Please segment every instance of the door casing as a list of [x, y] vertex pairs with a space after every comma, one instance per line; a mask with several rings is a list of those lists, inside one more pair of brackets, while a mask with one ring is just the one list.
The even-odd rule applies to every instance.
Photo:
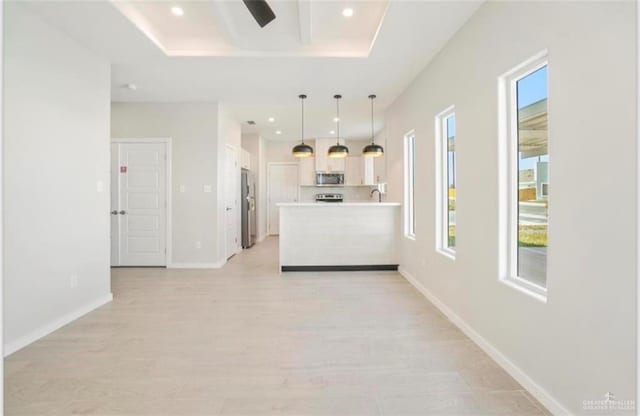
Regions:
[[[157, 144], [165, 144], [166, 158], [166, 164], [165, 168], [166, 176], [165, 184], [166, 206], [166, 219], [165, 223], [166, 229], [166, 242], [165, 267], [171, 267], [172, 259], [172, 172], [172, 138], [111, 138], [111, 144], [131, 143], [144, 144], [148, 143]], [[112, 190], [112, 199], [114, 194], [114, 185], [112, 180], [111, 188]], [[116, 253], [115, 259], [119, 262], [119, 255]], [[114, 255], [112, 252], [111, 257], [112, 264], [114, 259]], [[113, 151], [114, 146], [111, 146], [111, 151]], [[115, 238], [112, 233], [111, 238]], [[116, 187], [116, 192], [118, 191]]]
[[[233, 169], [234, 170], [232, 186], [229, 187], [229, 178], [226, 178], [224, 188], [224, 206], [225, 210], [224, 215], [224, 239], [225, 261], [241, 251], [240, 236], [240, 221], [241, 217], [240, 208], [240, 176], [239, 153], [237, 148], [231, 145], [227, 144], [225, 149], [224, 170], [226, 177], [228, 167], [229, 159], [228, 161], [229, 152], [233, 152], [233, 160], [234, 164]], [[230, 190], [233, 194], [234, 223], [232, 224], [234, 231], [234, 243], [230, 243], [229, 238], [229, 225], [226, 211], [228, 199], [231, 196], [227, 194]]]

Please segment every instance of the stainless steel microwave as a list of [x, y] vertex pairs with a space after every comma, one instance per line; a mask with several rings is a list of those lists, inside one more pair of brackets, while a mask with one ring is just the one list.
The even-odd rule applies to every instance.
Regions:
[[316, 185], [321, 186], [344, 186], [344, 173], [332, 173], [316, 172]]

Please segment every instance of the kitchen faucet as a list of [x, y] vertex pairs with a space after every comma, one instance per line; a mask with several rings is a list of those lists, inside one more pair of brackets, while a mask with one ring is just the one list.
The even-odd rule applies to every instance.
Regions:
[[379, 189], [375, 188], [377, 189], [373, 189], [370, 194], [370, 197], [373, 197], [373, 194], [376, 192], [378, 192], [378, 196], [379, 202], [380, 204], [382, 201], [382, 194]]

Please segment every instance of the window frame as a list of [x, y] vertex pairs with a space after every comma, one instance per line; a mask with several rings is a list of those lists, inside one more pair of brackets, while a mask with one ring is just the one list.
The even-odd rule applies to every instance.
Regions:
[[[456, 248], [449, 246], [449, 224], [448, 217], [449, 213], [448, 206], [449, 201], [448, 188], [449, 159], [448, 158], [448, 131], [447, 120], [451, 117], [455, 117], [455, 106], [451, 105], [435, 116], [435, 140], [436, 194], [435, 201], [436, 205], [435, 209], [436, 217], [436, 251], [441, 254], [447, 257], [455, 260], [456, 254]], [[454, 170], [454, 175], [457, 180], [457, 176]]]
[[518, 123], [517, 82], [544, 67], [549, 67], [548, 50], [543, 50], [513, 68], [498, 78], [499, 158], [499, 206], [499, 281], [538, 300], [546, 303], [548, 294], [549, 281], [548, 276], [545, 287], [536, 284], [518, 275], [518, 248], [519, 204], [518, 187], [519, 183], [518, 148], [519, 142]]
[[416, 221], [415, 196], [415, 191], [416, 169], [415, 163], [416, 153], [416, 139], [415, 130], [411, 130], [404, 135], [404, 208], [404, 236], [411, 240], [416, 240], [416, 230], [415, 225]]

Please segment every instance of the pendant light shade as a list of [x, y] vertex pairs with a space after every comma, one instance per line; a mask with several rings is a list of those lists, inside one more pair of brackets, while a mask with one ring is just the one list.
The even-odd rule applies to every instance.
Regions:
[[336, 144], [330, 147], [328, 151], [328, 156], [331, 158], [346, 158], [349, 154], [349, 150], [347, 146], [340, 144], [340, 121], [339, 104], [339, 100], [343, 97], [340, 95], [334, 95], [334, 99], [336, 99], [336, 124], [337, 140]]
[[293, 157], [294, 156], [300, 158], [312, 157], [314, 154], [313, 149], [310, 145], [303, 143], [296, 145], [292, 150]]
[[366, 146], [363, 150], [363, 155], [367, 157], [377, 157], [382, 156], [384, 155], [384, 151], [383, 147], [374, 143]]
[[368, 97], [371, 101], [371, 137], [372, 143], [364, 147], [363, 152], [363, 156], [368, 157], [378, 157], [383, 156], [384, 150], [382, 146], [375, 144], [374, 137], [374, 118], [373, 105], [373, 101], [377, 96], [372, 94]]
[[349, 152], [348, 147], [345, 146], [340, 144], [337, 144], [330, 147], [328, 152], [328, 156], [332, 158], [344, 158], [348, 156]]
[[304, 100], [308, 97], [302, 93], [299, 97], [301, 101], [301, 143], [293, 147], [292, 152], [293, 156], [300, 158], [312, 157], [314, 154], [313, 148], [309, 145], [304, 143]]

